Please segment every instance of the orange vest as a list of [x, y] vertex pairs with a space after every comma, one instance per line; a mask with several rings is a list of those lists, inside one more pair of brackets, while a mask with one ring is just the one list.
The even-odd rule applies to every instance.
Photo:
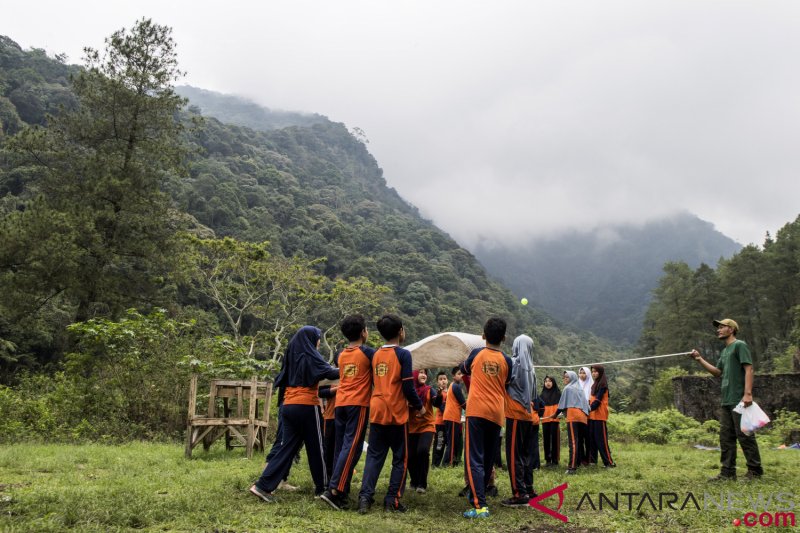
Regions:
[[[440, 408], [436, 408], [436, 412], [435, 425], [444, 425], [444, 409]], [[442, 397], [442, 402], [446, 407], [447, 391], [448, 390], [444, 390], [439, 392]]]
[[445, 403], [445, 408], [443, 416], [443, 421], [461, 422], [461, 414], [462, 408], [452, 390], [454, 386], [458, 385], [460, 387], [461, 385], [454, 382], [450, 385], [445, 397], [450, 399]]
[[505, 421], [504, 402], [506, 391], [506, 386], [509, 370], [504, 354], [500, 351], [488, 348], [484, 348], [473, 358], [468, 372], [472, 375], [469, 401], [467, 402], [466, 417], [479, 417], [490, 421], [502, 427]]
[[373, 389], [370, 402], [370, 422], [385, 425], [402, 425], [407, 423], [409, 411], [408, 404], [402, 390], [401, 365], [393, 346], [389, 346], [378, 349], [372, 359], [373, 381]]
[[[603, 396], [600, 400], [600, 405], [596, 410], [590, 411], [589, 418], [591, 420], [598, 420], [607, 421], [609, 413], [608, 406], [608, 390], [605, 390]], [[596, 399], [594, 395], [592, 395], [589, 403], [592, 404]]]
[[337, 406], [369, 406], [372, 389], [372, 369], [370, 360], [365, 354], [361, 347], [348, 347], [341, 352], [338, 359], [340, 381], [337, 391]]
[[[554, 404], [550, 405], [545, 405], [542, 417], [546, 418], [554, 416], [558, 408], [558, 404]], [[542, 423], [559, 423], [558, 419], [548, 419]]]
[[521, 405], [506, 392], [504, 400], [504, 405], [505, 417], [509, 419], [531, 421], [531, 414]]
[[426, 413], [421, 417], [416, 417], [416, 411], [413, 413], [409, 412], [408, 424], [408, 428], [409, 433], [414, 433], [435, 432], [435, 423], [431, 395], [430, 390], [425, 392], [425, 397], [421, 399]]
[[577, 408], [566, 408], [566, 422], [574, 422], [586, 424], [588, 420], [587, 416], [581, 409]]
[[283, 403], [285, 405], [310, 405], [319, 406], [320, 404], [318, 394], [318, 386], [316, 385], [312, 387], [286, 387]]

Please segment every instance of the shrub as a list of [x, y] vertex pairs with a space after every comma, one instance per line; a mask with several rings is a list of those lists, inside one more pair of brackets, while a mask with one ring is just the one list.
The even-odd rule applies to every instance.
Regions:
[[778, 446], [782, 444], [792, 444], [791, 439], [793, 432], [800, 432], [800, 416], [798, 413], [784, 409], [780, 409], [775, 412], [775, 417], [771, 422], [764, 436], [768, 443], [773, 446]]
[[672, 408], [658, 411], [651, 411], [643, 414], [633, 425], [631, 429], [640, 441], [649, 442], [660, 444], [667, 443], [677, 430], [695, 429], [700, 426], [700, 423], [693, 419], [680, 414], [676, 409]]
[[672, 380], [675, 377], [688, 375], [687, 371], [679, 367], [670, 367], [659, 372], [658, 376], [655, 380], [649, 395], [650, 403], [650, 407], [654, 409], [666, 409], [674, 406], [674, 396]]

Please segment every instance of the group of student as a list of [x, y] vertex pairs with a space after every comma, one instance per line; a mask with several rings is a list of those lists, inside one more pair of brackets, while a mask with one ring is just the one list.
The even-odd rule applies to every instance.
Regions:
[[608, 413], [608, 384], [604, 366], [597, 364], [590, 368], [582, 367], [578, 373], [571, 371], [564, 372], [562, 379], [564, 390], [560, 391], [555, 378], [549, 375], [545, 377], [540, 399], [543, 406], [541, 419], [543, 438], [543, 450], [547, 467], [557, 467], [560, 459], [560, 430], [558, 417], [562, 416], [566, 419], [569, 453], [567, 475], [575, 474], [579, 466], [597, 465], [599, 455], [605, 468], [613, 468], [617, 465], [612, 459], [608, 441], [607, 427]]
[[[505, 428], [506, 456], [512, 495], [501, 503], [507, 506], [523, 506], [535, 495], [532, 472], [540, 467], [538, 428], [542, 423], [545, 461], [552, 466], [559, 465], [559, 417], [566, 417], [570, 456], [568, 474], [574, 473], [579, 466], [597, 462], [597, 453], [607, 467], [614, 467], [607, 441], [608, 387], [602, 365], [580, 370], [582, 378], [572, 371], [564, 372], [564, 389], [561, 393], [553, 378], [547, 375], [541, 395], [537, 390], [530, 337], [522, 335], [514, 339], [511, 358], [501, 351], [507, 325], [501, 318], [490, 318], [482, 329], [486, 347], [474, 349], [465, 361], [452, 370], [453, 382], [448, 386], [446, 373], [438, 373], [435, 386], [429, 386], [426, 370], [412, 371], [412, 354], [402, 347], [406, 335], [400, 318], [387, 313], [376, 324], [385, 344], [376, 350], [366, 346], [368, 331], [362, 315], [346, 316], [340, 327], [349, 344], [335, 358], [333, 367], [318, 352], [321, 333], [317, 327], [304, 326], [290, 339], [280, 372], [274, 383], [279, 391], [279, 429], [262, 476], [248, 489], [265, 502], [275, 502], [274, 492], [288, 476], [293, 460], [305, 444], [316, 496], [336, 510], [349, 509], [352, 474], [361, 456], [368, 424], [369, 437], [358, 500], [358, 513], [367, 514], [373, 504], [378, 479], [390, 450], [392, 459], [388, 488], [383, 500], [384, 511], [405, 512], [408, 508], [401, 502], [408, 474], [411, 490], [426, 493], [431, 445], [436, 438], [433, 466], [458, 466], [463, 450], [465, 485], [463, 492], [471, 507], [462, 514], [469, 519], [489, 517], [486, 495], [496, 495], [495, 464], [500, 452], [501, 428]], [[337, 386], [319, 386], [320, 381], [339, 379]], [[582, 387], [591, 372], [593, 379], [586, 393]], [[320, 410], [320, 397], [327, 400], [325, 411]], [[462, 409], [467, 421], [462, 424]]]

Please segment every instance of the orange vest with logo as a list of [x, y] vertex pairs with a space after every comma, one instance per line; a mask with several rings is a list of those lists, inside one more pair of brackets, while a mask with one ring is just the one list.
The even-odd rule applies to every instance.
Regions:
[[372, 358], [373, 381], [373, 389], [370, 402], [370, 422], [385, 425], [402, 425], [407, 423], [409, 410], [408, 404], [402, 390], [401, 365], [394, 346], [387, 346], [377, 350]]
[[365, 351], [373, 352], [369, 347], [348, 347], [341, 352], [338, 359], [340, 382], [338, 387], [336, 405], [341, 406], [369, 406], [372, 389], [372, 368], [370, 359], [366, 355]]
[[501, 351], [483, 347], [473, 358], [470, 364], [469, 373], [471, 377], [470, 395], [467, 404], [466, 417], [481, 417], [503, 427], [505, 422], [504, 403], [506, 392], [506, 383], [510, 369], [504, 355]]

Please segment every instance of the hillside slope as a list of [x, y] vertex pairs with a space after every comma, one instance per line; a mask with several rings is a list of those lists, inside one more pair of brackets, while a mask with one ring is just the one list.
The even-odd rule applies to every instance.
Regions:
[[[185, 175], [169, 176], [165, 184], [175, 206], [221, 237], [225, 235], [252, 242], [269, 241], [274, 253], [328, 258], [316, 267], [329, 278], [362, 276], [391, 288], [390, 302], [406, 321], [409, 341], [441, 331], [454, 330], [478, 332], [488, 315], [501, 315], [509, 320], [509, 341], [522, 332], [537, 337], [542, 361], [573, 359], [587, 353], [608, 352], [614, 348], [590, 335], [561, 330], [548, 316], [532, 306], [522, 307], [509, 290], [491, 279], [475, 257], [429, 221], [385, 183], [380, 167], [362, 142], [341, 125], [318, 115], [304, 115], [263, 110], [241, 99], [197, 90], [182, 120], [187, 121], [207, 109], [231, 124], [208, 115], [186, 134], [188, 149]], [[3, 127], [5, 135], [12, 136], [26, 124], [47, 125], [46, 113], [57, 113], [59, 108], [47, 107], [39, 99], [50, 87], [70, 105], [68, 74], [77, 68], [46, 57], [41, 51], [23, 51], [7, 37], [0, 44], [0, 58], [13, 57], [14, 68], [0, 68], [0, 101], [7, 116], [16, 117], [15, 129]], [[6, 179], [1, 190], [3, 213], [22, 208], [34, 195], [24, 181], [12, 184]], [[25, 115], [21, 102], [36, 102], [45, 114]], [[197, 305], [193, 300], [175, 303]], [[234, 124], [247, 119], [248, 126]], [[6, 178], [16, 174], [10, 168]]]
[[634, 343], [639, 337], [645, 312], [651, 299], [651, 294], [663, 272], [663, 264], [669, 261], [684, 261], [694, 268], [703, 263], [715, 266], [719, 259], [729, 257], [742, 248], [739, 244], [714, 229], [713, 225], [688, 213], [683, 213], [670, 218], [652, 221], [640, 226], [629, 225], [605, 226], [590, 232], [571, 232], [550, 240], [543, 240], [515, 249], [478, 247], [474, 252], [490, 273], [519, 295], [524, 296], [558, 319], [616, 341]]

